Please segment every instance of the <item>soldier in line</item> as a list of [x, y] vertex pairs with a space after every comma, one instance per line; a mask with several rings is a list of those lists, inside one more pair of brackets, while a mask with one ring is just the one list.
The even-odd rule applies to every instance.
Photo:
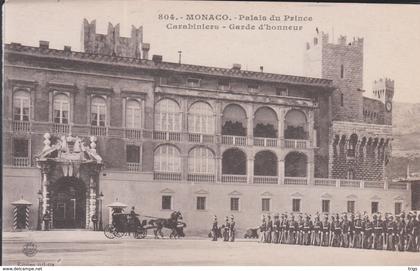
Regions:
[[359, 213], [358, 212], [356, 219], [354, 220], [353, 227], [353, 232], [352, 247], [355, 248], [363, 248], [364, 231], [363, 226], [363, 222], [361, 218], [361, 214]]
[[296, 220], [295, 222], [294, 216], [295, 215], [291, 214], [289, 223], [288, 242], [290, 244], [296, 244], [296, 232], [298, 229], [298, 224]]
[[287, 244], [288, 242], [289, 234], [289, 223], [288, 219], [287, 214], [283, 214], [285, 215], [282, 215], [281, 228], [281, 232], [280, 243], [283, 244]]
[[415, 243], [415, 238], [416, 226], [415, 217], [414, 213], [410, 212], [408, 215], [408, 221], [406, 225], [405, 231], [407, 236], [407, 242], [405, 250], [408, 251], [412, 251], [410, 252], [416, 251], [417, 247]]
[[344, 212], [341, 224], [341, 231], [342, 247], [348, 248], [350, 243], [350, 222], [347, 217], [347, 213], [346, 215]]
[[225, 224], [223, 226], [223, 241], [229, 241], [229, 235], [230, 225], [228, 216], [226, 216], [225, 219]]
[[355, 217], [354, 213], [352, 213], [350, 214], [349, 225], [349, 247], [353, 247], [354, 246], [353, 242], [354, 236], [354, 225]]
[[373, 218], [373, 225], [374, 239], [373, 243], [374, 249], [381, 250], [383, 249], [383, 232], [384, 230], [382, 221], [378, 219], [378, 215], [374, 213]]
[[235, 225], [234, 217], [235, 216], [231, 215], [231, 220], [229, 224], [229, 238], [230, 242], [234, 242], [235, 240], [235, 234], [236, 230]]
[[278, 244], [280, 240], [280, 231], [281, 227], [279, 218], [279, 214], [277, 212], [274, 216], [273, 231], [273, 243]]
[[305, 245], [310, 245], [311, 243], [311, 239], [312, 221], [309, 219], [312, 218], [308, 215], [306, 215], [305, 220], [303, 223], [303, 229], [302, 244]]
[[324, 219], [322, 223], [322, 227], [321, 244], [323, 246], [329, 246], [330, 238], [330, 223], [328, 220], [328, 214], [325, 214], [324, 217]]
[[44, 225], [44, 229], [45, 231], [49, 231], [50, 227], [51, 217], [49, 210], [46, 210], [46, 212], [43, 217]]
[[417, 251], [420, 252], [420, 214], [419, 212], [418, 217], [416, 223], [416, 237], [417, 247]]
[[265, 233], [266, 235], [265, 239], [266, 243], [271, 243], [273, 226], [273, 222], [272, 222], [270, 214], [268, 214], [267, 217], [267, 224]]
[[320, 220], [319, 213], [317, 213], [315, 217], [315, 220], [313, 224], [312, 233], [312, 245], [317, 245], [317, 246], [321, 245], [321, 236], [322, 224]]
[[333, 216], [330, 218], [332, 219], [331, 226], [331, 235], [330, 246], [335, 247], [339, 247], [341, 244], [341, 230], [340, 223], [339, 218], [340, 220], [338, 213], [335, 217]]
[[212, 241], [217, 241], [218, 233], [219, 228], [218, 227], [217, 216], [215, 215], [213, 220], [212, 231], [213, 238]]
[[260, 242], [264, 242], [265, 244], [266, 237], [265, 233], [266, 229], [266, 223], [265, 216], [263, 213], [262, 218], [262, 219], [260, 227]]
[[396, 225], [397, 229], [396, 233], [397, 239], [397, 245], [398, 251], [404, 251], [405, 243], [405, 237], [404, 239], [405, 233], [405, 224], [404, 217], [403, 213], [401, 214], [396, 216]]
[[299, 214], [298, 229], [298, 236], [296, 244], [302, 245], [303, 243], [303, 232], [304, 222], [302, 214]]
[[389, 250], [395, 251], [396, 249], [396, 241], [397, 227], [397, 223], [393, 220], [393, 216], [389, 214], [386, 228], [387, 244], [386, 249]]

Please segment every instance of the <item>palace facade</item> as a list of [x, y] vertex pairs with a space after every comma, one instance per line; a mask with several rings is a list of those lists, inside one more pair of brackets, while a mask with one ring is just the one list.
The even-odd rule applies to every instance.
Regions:
[[411, 207], [410, 184], [390, 182], [384, 178], [384, 168], [390, 155], [392, 136], [391, 118], [394, 82], [388, 78], [375, 81], [373, 88], [375, 99], [363, 97], [363, 38], [348, 42], [341, 36], [337, 44], [329, 42], [327, 34], [319, 33], [305, 46], [305, 77], [270, 73], [247, 71], [235, 63], [231, 69], [165, 62], [160, 54], [149, 57], [150, 45], [144, 42], [142, 28], [132, 28], [131, 37], [120, 37], [119, 26], [109, 25], [107, 34], [97, 34], [95, 22], [84, 20], [82, 28], [82, 52], [74, 52], [68, 45], [62, 50], [49, 48], [48, 41], [40, 41], [38, 48], [15, 43], [5, 44], [5, 59], [3, 123], [3, 225], [5, 230], [28, 228], [41, 229], [40, 219], [47, 210], [51, 211], [53, 228], [92, 228], [91, 217], [95, 213], [104, 224], [109, 223], [111, 206], [117, 202], [134, 207], [141, 215], [168, 217], [173, 210], [181, 210], [189, 232], [207, 234], [213, 214], [221, 218], [234, 214], [240, 231], [258, 225], [262, 213], [287, 212], [385, 212], [398, 213]]

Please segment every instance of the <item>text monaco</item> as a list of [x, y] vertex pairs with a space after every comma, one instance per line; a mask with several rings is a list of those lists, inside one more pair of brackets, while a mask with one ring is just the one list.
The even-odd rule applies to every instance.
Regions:
[[[269, 16], [261, 15], [238, 15], [235, 19], [242, 21], [277, 21], [300, 22], [311, 21], [314, 19], [310, 16], [287, 15], [273, 15]], [[185, 18], [187, 20], [192, 20], [213, 21], [229, 21], [233, 19], [227, 14], [187, 14]]]

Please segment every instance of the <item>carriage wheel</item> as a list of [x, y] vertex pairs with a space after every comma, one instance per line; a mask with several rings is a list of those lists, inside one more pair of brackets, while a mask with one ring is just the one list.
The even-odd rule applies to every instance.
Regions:
[[115, 228], [114, 234], [116, 238], [121, 238], [126, 234], [123, 232], [117, 231]]
[[142, 239], [146, 237], [147, 235], [147, 229], [145, 229], [140, 227], [136, 229], [138, 230], [134, 232], [134, 238], [138, 239]]
[[105, 224], [104, 231], [104, 235], [109, 239], [114, 239], [115, 237], [115, 227], [111, 224], [107, 224], [106, 226]]

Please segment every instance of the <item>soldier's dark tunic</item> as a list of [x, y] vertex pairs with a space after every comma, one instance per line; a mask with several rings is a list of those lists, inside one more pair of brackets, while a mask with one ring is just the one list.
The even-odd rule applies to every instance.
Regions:
[[374, 220], [373, 222], [374, 240], [374, 248], [378, 250], [382, 250], [383, 248], [383, 237], [384, 231], [383, 222], [380, 220]]
[[266, 233], [265, 231], [266, 236], [265, 240], [267, 243], [271, 243], [272, 236], [273, 224], [272, 220], [269, 218], [267, 222]]
[[223, 241], [229, 241], [229, 234], [230, 228], [230, 224], [228, 220], [226, 220], [223, 230]]
[[312, 222], [308, 219], [306, 219], [303, 224], [303, 237], [302, 244], [305, 245], [310, 245], [311, 243], [311, 235], [310, 235], [312, 228]]
[[366, 220], [364, 224], [364, 236], [365, 234], [364, 241], [364, 248], [372, 249], [373, 239], [373, 223], [370, 221]]
[[329, 246], [330, 232], [330, 222], [328, 220], [324, 219], [324, 221], [322, 223], [322, 229], [321, 242], [322, 246]]
[[333, 235], [332, 246], [335, 247], [339, 247], [341, 243], [341, 227], [340, 223], [338, 219], [337, 219], [333, 222], [332, 223], [332, 231]]
[[341, 230], [342, 242], [342, 246], [347, 248], [349, 247], [350, 229], [350, 221], [346, 219], [344, 219], [341, 223]]
[[280, 230], [281, 232], [280, 220], [277, 218], [275, 218], [273, 229], [274, 230], [273, 239], [273, 243], [279, 243], [280, 239]]
[[288, 222], [287, 218], [284, 218], [281, 224], [281, 243], [284, 244], [288, 243], [289, 239], [289, 220]]
[[303, 235], [304, 221], [301, 219], [299, 219], [298, 226], [297, 234], [298, 232], [297, 242], [295, 243], [302, 245], [303, 243]]
[[320, 245], [321, 243], [321, 234], [322, 224], [320, 220], [318, 219], [316, 219], [313, 225], [312, 234], [312, 244], [315, 245]]
[[402, 219], [401, 219], [396, 222], [397, 228], [397, 233], [398, 251], [404, 251], [405, 247], [406, 238], [405, 229], [405, 221]]
[[387, 237], [387, 245], [386, 249], [389, 250], [395, 250], [396, 248], [396, 243], [397, 237], [396, 239], [398, 228], [397, 229], [397, 224], [395, 221], [391, 220], [390, 219], [387, 223], [386, 229]]
[[235, 230], [236, 232], [235, 225], [235, 221], [231, 221], [229, 224], [229, 238], [231, 242], [234, 242], [235, 240]]
[[407, 241], [406, 250], [411, 252], [416, 251], [415, 236], [415, 229], [416, 229], [414, 220], [412, 219], [411, 219], [407, 222], [406, 226], [405, 231], [407, 235]]
[[363, 223], [362, 219], [358, 218], [354, 221], [353, 232], [353, 247], [356, 248], [362, 248], [362, 246], [364, 235]]
[[213, 237], [212, 241], [217, 241], [218, 233], [218, 224], [216, 219], [213, 223], [212, 228], [212, 233]]

